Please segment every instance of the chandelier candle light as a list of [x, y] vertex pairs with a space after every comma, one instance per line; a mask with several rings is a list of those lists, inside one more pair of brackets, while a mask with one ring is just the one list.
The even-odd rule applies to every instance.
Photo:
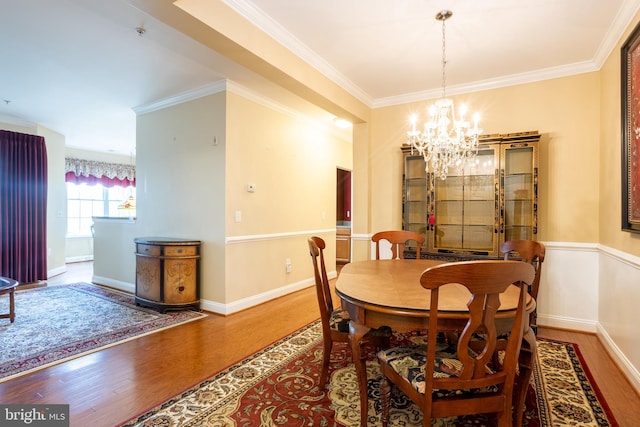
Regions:
[[445, 71], [446, 61], [445, 21], [452, 16], [452, 12], [448, 10], [442, 10], [436, 15], [436, 19], [442, 22], [442, 97], [429, 108], [429, 120], [425, 123], [422, 132], [416, 129], [417, 116], [413, 114], [410, 119], [413, 128], [408, 132], [408, 144], [424, 157], [427, 171], [431, 171], [443, 180], [447, 177], [450, 167], [456, 167], [459, 171], [463, 168], [466, 161], [475, 159], [478, 149], [478, 137], [482, 131], [478, 128], [479, 114], [475, 113], [473, 126], [464, 118], [467, 111], [465, 104], [460, 106], [458, 118], [456, 120], [454, 102], [446, 97], [446, 75]]

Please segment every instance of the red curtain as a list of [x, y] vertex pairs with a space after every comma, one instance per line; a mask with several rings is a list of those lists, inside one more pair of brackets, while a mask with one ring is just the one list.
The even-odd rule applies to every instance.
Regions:
[[47, 155], [44, 137], [3, 130], [0, 130], [0, 275], [12, 278], [22, 283], [31, 283], [47, 279], [46, 221], [47, 211]]

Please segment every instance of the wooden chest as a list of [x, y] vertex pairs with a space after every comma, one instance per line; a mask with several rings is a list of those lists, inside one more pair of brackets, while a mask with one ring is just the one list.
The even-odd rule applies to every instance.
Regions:
[[200, 241], [170, 238], [155, 237], [135, 238], [136, 248], [136, 276], [135, 299], [137, 305], [153, 307], [162, 312], [169, 310], [185, 309], [189, 308], [199, 310], [200, 302], [199, 276], [200, 264]]

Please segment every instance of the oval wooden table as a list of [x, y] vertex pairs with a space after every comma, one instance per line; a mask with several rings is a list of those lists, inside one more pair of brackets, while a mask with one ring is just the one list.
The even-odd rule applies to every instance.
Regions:
[[[395, 331], [403, 332], [428, 328], [430, 300], [430, 292], [420, 285], [420, 277], [425, 269], [444, 263], [436, 260], [407, 260], [381, 260], [359, 261], [346, 264], [340, 272], [335, 285], [336, 293], [341, 299], [343, 309], [348, 310], [355, 327], [352, 349], [354, 355], [360, 355], [359, 348], [355, 343], [371, 328], [389, 326]], [[441, 323], [438, 328], [444, 331], [461, 331], [469, 318], [467, 305], [471, 294], [460, 284], [449, 284], [440, 288], [438, 318]], [[536, 344], [534, 332], [529, 327], [525, 334], [519, 362], [519, 375], [514, 391], [514, 407], [523, 408], [532, 368], [533, 356]], [[501, 297], [501, 305], [497, 316], [499, 333], [510, 331], [518, 302], [519, 288], [513, 285]], [[367, 426], [367, 386], [366, 371], [357, 368], [360, 394], [361, 412], [361, 426]], [[514, 411], [515, 426], [520, 426], [522, 421], [522, 411]], [[530, 314], [535, 308], [534, 298], [529, 298], [526, 309]]]

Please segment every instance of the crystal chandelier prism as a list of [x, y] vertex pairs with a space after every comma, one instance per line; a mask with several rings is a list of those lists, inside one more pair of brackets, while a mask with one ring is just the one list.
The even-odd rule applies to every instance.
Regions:
[[451, 99], [446, 98], [446, 52], [445, 21], [452, 16], [452, 12], [448, 10], [442, 10], [436, 15], [436, 19], [442, 22], [442, 97], [429, 108], [429, 118], [421, 131], [416, 129], [417, 116], [412, 115], [410, 119], [412, 127], [408, 134], [408, 144], [424, 157], [427, 171], [431, 171], [442, 180], [446, 179], [450, 168], [454, 167], [461, 171], [467, 161], [475, 159], [478, 149], [478, 138], [482, 130], [478, 128], [479, 116], [476, 112], [472, 125], [465, 117], [467, 110], [464, 105], [460, 106], [457, 119], [454, 103]]

